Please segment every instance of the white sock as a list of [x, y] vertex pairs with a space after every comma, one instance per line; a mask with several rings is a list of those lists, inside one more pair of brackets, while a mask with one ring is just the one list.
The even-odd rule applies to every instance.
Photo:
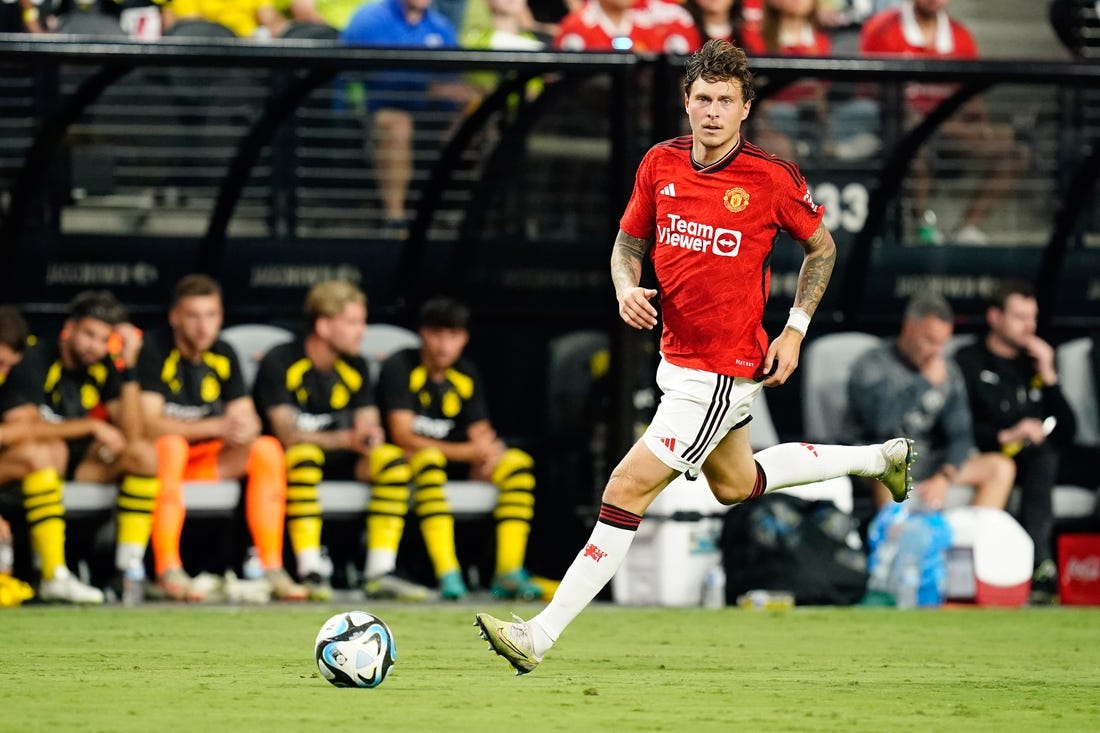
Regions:
[[365, 574], [368, 579], [374, 579], [392, 573], [396, 567], [396, 552], [382, 549], [370, 549], [367, 554]]
[[136, 543], [118, 543], [116, 546], [116, 557], [115, 561], [117, 570], [125, 571], [135, 561], [143, 565], [146, 548], [145, 545]]
[[851, 474], [870, 476], [879, 476], [886, 470], [886, 461], [881, 444], [862, 446], [824, 445], [806, 443], [784, 443], [760, 451], [753, 456], [763, 470], [767, 481], [766, 492], [793, 486], [816, 482]]
[[320, 573], [322, 564], [320, 547], [316, 548], [303, 550], [295, 554], [297, 567], [297, 573], [300, 578], [310, 573]]
[[529, 622], [536, 632], [533, 636], [535, 655], [541, 657], [546, 653], [569, 623], [589, 604], [620, 568], [634, 538], [641, 517], [604, 503], [589, 540], [570, 566], [550, 603]]

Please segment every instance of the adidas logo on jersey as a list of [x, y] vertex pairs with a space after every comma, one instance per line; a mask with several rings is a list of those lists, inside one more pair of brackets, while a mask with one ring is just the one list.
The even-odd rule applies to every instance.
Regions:
[[675, 187], [673, 183], [669, 183], [658, 192], [661, 194], [666, 195], [672, 197], [676, 197]]

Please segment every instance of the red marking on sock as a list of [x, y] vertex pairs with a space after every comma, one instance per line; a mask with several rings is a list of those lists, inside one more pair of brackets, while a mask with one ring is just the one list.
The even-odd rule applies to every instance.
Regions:
[[593, 559], [597, 563], [605, 557], [607, 553], [594, 544], [592, 543], [588, 543], [583, 552], [584, 557]]

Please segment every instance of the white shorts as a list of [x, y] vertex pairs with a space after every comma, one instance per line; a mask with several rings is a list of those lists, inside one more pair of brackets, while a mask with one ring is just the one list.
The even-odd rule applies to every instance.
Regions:
[[663, 394], [652, 421], [642, 436], [644, 443], [655, 456], [671, 468], [685, 473], [689, 479], [697, 478], [703, 463], [721, 440], [731, 431], [748, 423], [752, 404], [764, 384], [749, 378], [738, 378], [672, 365], [662, 358], [656, 373], [657, 384]]

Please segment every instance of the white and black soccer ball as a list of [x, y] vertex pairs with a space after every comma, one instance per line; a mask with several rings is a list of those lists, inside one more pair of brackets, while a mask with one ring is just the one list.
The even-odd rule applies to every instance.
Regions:
[[383, 682], [395, 663], [397, 654], [392, 632], [383, 620], [372, 614], [364, 611], [354, 610], [340, 613], [327, 620], [318, 633], [315, 643], [315, 658], [321, 676], [337, 687], [374, 688]]

